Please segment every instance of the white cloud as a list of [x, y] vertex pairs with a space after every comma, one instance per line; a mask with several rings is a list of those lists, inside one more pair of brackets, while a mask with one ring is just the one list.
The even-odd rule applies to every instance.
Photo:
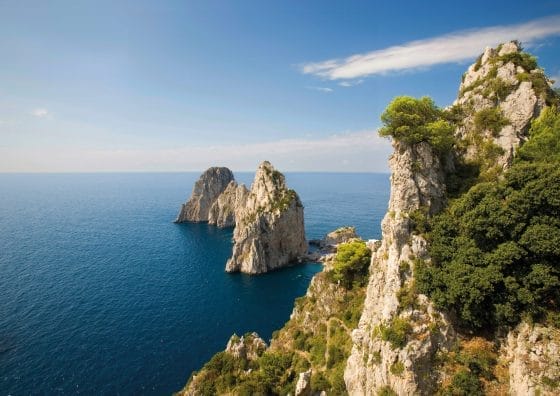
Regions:
[[356, 86], [362, 84], [364, 80], [362, 79], [359, 80], [349, 81], [348, 80], [344, 81], [338, 83], [339, 86], [345, 87], [349, 87]]
[[225, 144], [210, 146], [192, 146], [169, 149], [127, 149], [95, 150], [79, 148], [65, 148], [33, 149], [0, 147], [0, 172], [88, 172], [111, 171], [199, 171], [220, 163], [238, 171], [253, 171], [260, 161], [267, 159], [282, 171], [343, 171], [388, 172], [387, 160], [391, 150], [390, 142], [379, 137], [375, 131], [362, 131], [333, 135], [318, 139], [308, 138], [286, 139], [276, 141], [229, 145]]
[[302, 72], [322, 77], [330, 80], [351, 79], [390, 72], [411, 69], [424, 68], [438, 64], [464, 61], [475, 57], [480, 54], [485, 46], [492, 46], [515, 39], [519, 40], [528, 45], [540, 39], [560, 34], [560, 14], [549, 17], [534, 20], [522, 24], [490, 27], [456, 32], [437, 37], [409, 42], [404, 44], [361, 54], [356, 54], [343, 59], [332, 59], [315, 63], [307, 63], [302, 66]]
[[554, 83], [553, 87], [560, 87], [560, 75], [555, 75], [550, 77], [550, 79], [554, 81]]
[[328, 93], [333, 92], [333, 90], [332, 88], [324, 87], [315, 87], [311, 86], [313, 87], [307, 87], [307, 89], [314, 90], [316, 91]]
[[36, 108], [38, 109], [34, 109], [31, 114], [36, 117], [41, 118], [43, 118], [49, 115], [49, 113], [47, 109], [43, 108]]

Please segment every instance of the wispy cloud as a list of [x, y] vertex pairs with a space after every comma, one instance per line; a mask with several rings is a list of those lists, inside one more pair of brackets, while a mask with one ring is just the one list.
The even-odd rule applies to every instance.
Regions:
[[556, 87], [560, 87], [560, 75], [553, 75], [555, 76], [551, 76], [550, 79], [554, 81], [554, 85], [552, 86]]
[[108, 171], [198, 171], [217, 164], [223, 164], [235, 170], [254, 170], [260, 160], [268, 159], [280, 169], [288, 171], [343, 171], [384, 172], [388, 171], [387, 160], [391, 151], [390, 142], [379, 137], [376, 131], [361, 131], [332, 135], [321, 138], [309, 138], [285, 139], [267, 142], [258, 142], [247, 144], [223, 144], [211, 146], [191, 146], [169, 149], [117, 149], [95, 150], [76, 147], [40, 149], [0, 147], [0, 172], [85, 172]]
[[39, 118], [43, 118], [48, 116], [49, 115], [49, 111], [45, 108], [36, 108], [30, 113], [34, 116]]
[[338, 83], [339, 86], [345, 87], [349, 87], [356, 86], [362, 84], [364, 80], [362, 79], [358, 80], [346, 80]]
[[521, 41], [525, 44], [529, 45], [540, 39], [560, 34], [560, 14], [520, 24], [491, 27], [461, 31], [427, 39], [408, 42], [404, 44], [361, 54], [357, 54], [341, 59], [334, 59], [313, 63], [307, 63], [302, 66], [302, 72], [331, 80], [352, 79], [395, 71], [411, 69], [424, 68], [438, 64], [464, 61], [475, 57], [480, 54], [485, 46], [494, 46], [500, 43], [516, 39]]
[[305, 87], [308, 89], [317, 91], [327, 93], [333, 92], [333, 90], [332, 88], [324, 87], [319, 87], [312, 86], [308, 87]]

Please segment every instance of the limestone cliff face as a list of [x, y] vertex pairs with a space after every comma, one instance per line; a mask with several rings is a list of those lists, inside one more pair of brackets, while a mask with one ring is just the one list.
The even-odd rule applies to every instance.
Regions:
[[265, 161], [258, 168], [250, 192], [247, 197], [244, 207], [236, 213], [237, 220], [234, 235], [234, 244], [232, 257], [227, 261], [226, 272], [242, 272], [252, 274], [262, 273], [282, 267], [296, 261], [306, 253], [307, 249], [304, 229], [303, 206], [296, 192], [287, 188], [284, 176], [274, 168], [269, 162]]
[[[389, 161], [392, 171], [389, 210], [382, 223], [383, 238], [380, 247], [372, 256], [369, 282], [362, 315], [358, 327], [353, 333], [353, 349], [347, 364], [344, 376], [349, 394], [376, 395], [382, 388], [389, 387], [399, 395], [428, 394], [433, 390], [436, 382], [429, 363], [437, 349], [446, 348], [452, 338], [452, 332], [444, 316], [435, 311], [424, 296], [419, 296], [414, 307], [399, 306], [398, 292], [410, 286], [414, 275], [413, 260], [428, 260], [425, 239], [413, 233], [410, 214], [418, 210], [433, 213], [439, 211], [444, 203], [445, 189], [443, 168], [439, 158], [427, 143], [410, 145], [394, 142], [394, 153]], [[403, 319], [412, 325], [404, 345], [396, 346], [383, 339], [382, 329], [392, 326], [397, 319]]]
[[248, 189], [243, 185], [238, 185], [235, 181], [231, 181], [223, 192], [218, 197], [214, 202], [209, 211], [208, 219], [209, 224], [213, 224], [221, 228], [235, 226], [236, 222], [236, 212], [242, 211], [246, 204], [249, 193]]
[[552, 327], [546, 327], [537, 324], [533, 326], [526, 323], [522, 323], [508, 334], [502, 353], [506, 358], [509, 364], [510, 385], [509, 389], [511, 396], [558, 395], [558, 384], [557, 380], [560, 376], [560, 330]]
[[[462, 107], [465, 113], [462, 120], [462, 125], [458, 130], [459, 135], [470, 140], [483, 137], [502, 148], [503, 152], [498, 159], [498, 163], [504, 167], [508, 167], [512, 161], [516, 148], [526, 139], [531, 120], [537, 116], [546, 104], [546, 98], [549, 93], [551, 83], [542, 70], [529, 61], [526, 54], [522, 54], [520, 46], [517, 42], [509, 42], [495, 49], [487, 48], [476, 63], [470, 66], [464, 76], [460, 88], [459, 95], [454, 104]], [[504, 117], [506, 124], [498, 127], [494, 130], [486, 125], [480, 125], [485, 118], [478, 116], [480, 122], [476, 123], [477, 113], [493, 108], [497, 109]], [[467, 158], [476, 156], [477, 145], [470, 144], [466, 153]]]
[[179, 223], [186, 222], [205, 222], [209, 220], [209, 213], [212, 206], [225, 189], [227, 188], [229, 183], [234, 180], [234, 175], [228, 168], [222, 167], [211, 167], [203, 173], [195, 184], [190, 199], [184, 204], [182, 204], [180, 211], [175, 222]]

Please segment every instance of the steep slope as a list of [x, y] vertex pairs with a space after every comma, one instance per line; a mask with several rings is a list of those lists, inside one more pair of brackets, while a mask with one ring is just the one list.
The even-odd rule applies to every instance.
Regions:
[[518, 42], [512, 41], [499, 46], [495, 49], [487, 48], [474, 64], [469, 67], [463, 78], [457, 99], [454, 103], [454, 110], [460, 121], [457, 130], [458, 137], [465, 140], [463, 156], [469, 160], [476, 159], [493, 162], [488, 167], [495, 165], [503, 168], [511, 165], [517, 147], [526, 140], [531, 120], [539, 115], [544, 106], [554, 104], [554, 97], [549, 80], [542, 69], [538, 67], [536, 59], [522, 50]]
[[[305, 296], [297, 299], [289, 321], [278, 331], [274, 333], [269, 347], [254, 333], [239, 337], [235, 335], [231, 337], [225, 350], [215, 355], [199, 372], [195, 373], [180, 395], [248, 394], [282, 394], [309, 395], [313, 392], [325, 391], [329, 394], [342, 395], [346, 393], [343, 376], [344, 368], [352, 346], [351, 332], [356, 326], [363, 304], [370, 252], [365, 246], [365, 242], [355, 239], [340, 245], [340, 251], [335, 255], [329, 254], [324, 270], [314, 276]], [[344, 279], [335, 278], [336, 266], [348, 264], [346, 257], [359, 257], [358, 261], [365, 265], [366, 271], [352, 277], [352, 285], [345, 285]]]
[[[514, 395], [551, 392], [560, 377], [558, 370], [549, 364], [558, 349], [556, 328], [547, 329], [547, 338], [532, 335], [532, 345], [521, 341], [521, 334], [542, 334], [539, 329], [529, 330], [523, 325], [510, 333], [505, 343], [499, 332], [508, 328], [487, 329], [483, 338], [472, 337], [473, 330], [462, 328], [458, 334], [452, 329], [449, 317], [436, 308], [427, 296], [418, 293], [417, 270], [431, 266], [430, 248], [425, 236], [433, 217], [446, 207], [446, 184], [451, 183], [454, 197], [483, 181], [497, 182], [512, 165], [516, 151], [529, 137], [528, 133], [531, 123], [547, 105], [558, 103], [558, 97], [551, 91], [550, 82], [531, 56], [522, 52], [517, 42], [511, 42], [494, 49], [487, 49], [465, 75], [458, 98], [454, 105], [439, 115], [439, 120], [428, 119], [425, 127], [408, 130], [415, 135], [394, 137], [394, 153], [390, 161], [392, 172], [389, 211], [382, 224], [383, 239], [380, 249], [372, 256], [371, 275], [359, 328], [353, 332], [354, 346], [345, 371], [346, 386], [350, 394], [373, 395], [382, 392], [406, 395], [445, 392], [464, 394], [501, 393], [508, 389]], [[444, 152], [436, 144], [444, 136], [446, 122], [455, 126], [454, 142], [450, 150]], [[549, 361], [548, 386], [543, 386], [543, 374], [538, 371], [545, 361]], [[452, 289], [438, 290], [439, 302], [456, 292]], [[454, 288], [470, 288], [470, 284], [462, 284], [457, 272]], [[389, 112], [384, 121], [399, 120]], [[528, 351], [536, 349], [540, 351], [538, 359]], [[474, 221], [483, 224], [489, 220], [484, 217]], [[426, 284], [431, 278], [423, 277], [424, 289]], [[476, 298], [476, 288], [470, 298]], [[417, 106], [426, 104], [418, 100]]]
[[409, 145], [394, 141], [394, 153], [389, 161], [392, 171], [389, 210], [382, 223], [383, 240], [380, 247], [372, 257], [368, 287], [363, 311], [358, 328], [352, 335], [354, 345], [345, 372], [345, 380], [349, 394], [374, 394], [386, 387], [390, 387], [399, 394], [430, 393], [434, 388], [434, 382], [429, 363], [438, 349], [448, 346], [452, 340], [452, 335], [444, 317], [433, 309], [426, 299], [414, 296], [407, 299], [407, 294], [414, 293], [414, 261], [428, 259], [425, 239], [414, 232], [412, 216], [419, 211], [436, 212], [442, 208], [445, 194], [444, 173], [440, 159], [427, 142]]

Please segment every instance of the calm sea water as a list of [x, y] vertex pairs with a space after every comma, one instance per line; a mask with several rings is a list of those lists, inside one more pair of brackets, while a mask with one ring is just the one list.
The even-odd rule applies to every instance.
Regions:
[[[256, 277], [224, 273], [225, 263], [231, 251], [232, 230], [221, 230], [205, 224], [172, 224], [179, 206], [187, 197], [198, 174], [0, 174], [0, 394], [168, 394], [181, 388], [193, 370], [197, 369], [216, 352], [223, 349], [230, 335], [256, 331], [267, 339], [288, 320], [295, 297], [304, 294], [310, 279], [321, 265], [310, 263]], [[355, 225], [363, 238], [375, 238], [380, 236], [380, 221], [386, 210], [389, 191], [388, 174], [287, 174], [288, 182], [300, 195], [304, 204], [308, 240], [318, 238], [338, 226]], [[252, 174], [237, 174], [236, 179], [250, 184]]]

